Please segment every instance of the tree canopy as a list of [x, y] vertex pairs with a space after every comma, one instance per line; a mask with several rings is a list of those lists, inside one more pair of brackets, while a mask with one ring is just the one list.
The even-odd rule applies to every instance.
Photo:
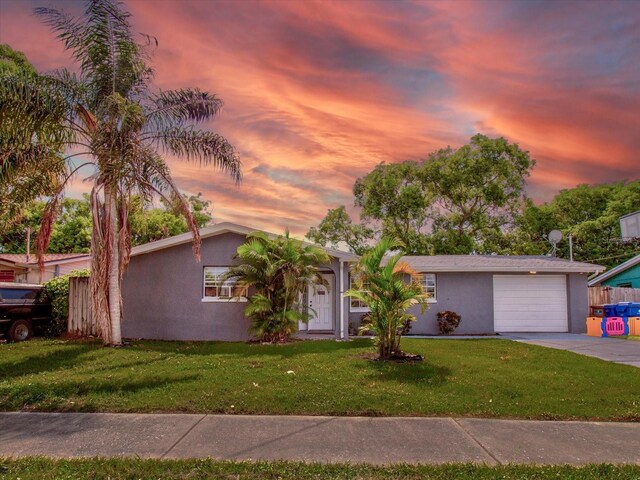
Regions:
[[560, 191], [551, 201], [537, 205], [525, 195], [525, 182], [535, 162], [526, 151], [502, 138], [492, 139], [483, 135], [474, 135], [468, 144], [457, 149], [447, 148], [433, 152], [422, 162], [409, 161], [397, 164], [379, 164], [369, 173], [354, 183], [354, 204], [361, 209], [360, 222], [353, 222], [343, 206], [329, 211], [319, 225], [310, 229], [306, 237], [323, 245], [338, 246], [344, 241], [354, 253], [363, 254], [379, 236], [399, 239], [408, 254], [479, 254], [546, 255], [552, 249], [545, 236], [552, 230], [560, 229], [566, 238], [559, 243], [556, 255], [569, 259], [568, 234], [572, 235], [574, 259], [613, 266], [640, 252], [640, 239], [620, 239], [619, 217], [640, 210], [640, 181], [595, 185], [583, 185]]
[[[81, 199], [69, 198], [63, 199], [53, 224], [48, 253], [86, 253], [90, 251], [92, 224], [91, 208], [89, 195], [85, 194]], [[164, 202], [154, 208], [145, 204], [140, 197], [132, 198], [128, 221], [130, 225], [132, 247], [138, 245], [188, 232], [189, 228], [185, 219], [175, 207]], [[27, 227], [31, 229], [32, 239], [37, 237], [46, 203], [39, 200], [30, 203], [23, 211], [20, 221], [13, 224], [11, 228], [0, 231], [0, 253], [26, 253]], [[206, 226], [212, 219], [210, 208], [211, 202], [203, 198], [201, 192], [196, 195], [186, 197], [195, 221], [199, 228]]]

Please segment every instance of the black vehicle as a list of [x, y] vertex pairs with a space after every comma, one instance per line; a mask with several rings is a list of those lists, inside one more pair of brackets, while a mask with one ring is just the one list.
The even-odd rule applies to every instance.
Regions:
[[0, 336], [4, 335], [8, 340], [16, 342], [27, 340], [38, 330], [45, 328], [51, 321], [51, 305], [41, 285], [36, 285], [13, 283], [0, 283]]

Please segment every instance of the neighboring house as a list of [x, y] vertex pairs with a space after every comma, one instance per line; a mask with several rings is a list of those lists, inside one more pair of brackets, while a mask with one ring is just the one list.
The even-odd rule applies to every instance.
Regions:
[[589, 286], [604, 286], [617, 287], [640, 288], [640, 255], [638, 255], [625, 262], [601, 274], [589, 281]]
[[[410, 334], [436, 334], [437, 330], [435, 318], [438, 311], [453, 310], [462, 315], [462, 322], [456, 333], [492, 334], [497, 332], [532, 331], [581, 333], [585, 331], [585, 319], [588, 313], [587, 278], [590, 273], [603, 271], [603, 267], [547, 257], [492, 256], [467, 255], [463, 256], [408, 256], [403, 259], [420, 272], [425, 288], [432, 298], [429, 310], [422, 316], [416, 307], [417, 319]], [[196, 262], [192, 250], [192, 236], [188, 233], [138, 246], [133, 248], [129, 266], [123, 280], [123, 333], [124, 337], [175, 340], [247, 340], [250, 322], [243, 314], [247, 299], [228, 300], [242, 292], [231, 281], [221, 282], [217, 279], [229, 266], [239, 263], [234, 258], [237, 249], [253, 229], [229, 223], [222, 223], [201, 229], [201, 263]], [[317, 314], [307, 325], [300, 324], [301, 330], [316, 333], [326, 333], [345, 340], [349, 335], [349, 325], [356, 327], [367, 308], [357, 300], [343, 296], [350, 285], [349, 268], [359, 257], [342, 251], [326, 249], [332, 260], [321, 269], [332, 288], [319, 287], [308, 292], [305, 301]]]
[[44, 254], [44, 270], [41, 272], [36, 255], [16, 254], [6, 254], [0, 253], [0, 282], [35, 283], [43, 283], [55, 277], [66, 274], [74, 270], [84, 269], [88, 269], [90, 265], [90, 261], [89, 254], [78, 253], [64, 254]]

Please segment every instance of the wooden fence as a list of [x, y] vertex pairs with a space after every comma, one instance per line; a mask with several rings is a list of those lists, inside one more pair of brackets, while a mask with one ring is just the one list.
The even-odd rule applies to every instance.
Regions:
[[71, 277], [69, 280], [69, 302], [68, 333], [80, 336], [97, 336], [97, 325], [92, 321], [89, 282], [89, 277]]
[[640, 289], [632, 288], [614, 287], [599, 286], [595, 287], [589, 287], [589, 306], [609, 304], [620, 302], [640, 302]]

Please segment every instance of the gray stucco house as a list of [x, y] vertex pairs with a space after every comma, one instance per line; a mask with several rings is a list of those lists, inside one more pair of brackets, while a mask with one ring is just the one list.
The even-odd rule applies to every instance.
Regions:
[[[487, 334], [503, 332], [584, 332], [588, 306], [587, 276], [603, 270], [600, 266], [548, 257], [462, 255], [407, 256], [403, 259], [420, 272], [425, 288], [432, 298], [429, 310], [422, 316], [416, 308], [417, 319], [410, 334], [436, 334], [437, 330], [435, 318], [438, 311], [453, 310], [462, 315], [462, 322], [456, 333], [465, 334]], [[202, 245], [200, 263], [196, 261], [192, 252], [192, 236], [188, 233], [135, 247], [132, 251], [131, 260], [123, 281], [123, 335], [128, 338], [179, 340], [247, 340], [250, 322], [243, 314], [246, 300], [229, 300], [241, 293], [232, 282], [221, 282], [217, 279], [229, 266], [237, 263], [234, 257], [237, 248], [253, 229], [230, 223], [221, 223], [201, 229]], [[343, 251], [326, 249], [332, 260], [321, 268], [331, 287], [309, 291], [305, 301], [318, 314], [307, 325], [301, 324], [299, 329], [313, 333], [324, 333], [342, 340], [348, 338], [350, 326], [356, 328], [367, 309], [357, 301], [343, 296], [350, 284], [349, 266], [358, 260], [357, 256]]]

